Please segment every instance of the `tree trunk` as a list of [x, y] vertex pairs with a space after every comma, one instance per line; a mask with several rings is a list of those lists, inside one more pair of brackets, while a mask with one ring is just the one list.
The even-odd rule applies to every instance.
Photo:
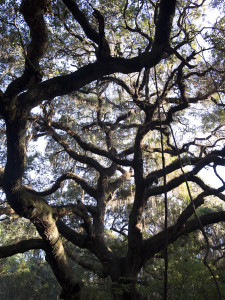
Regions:
[[137, 290], [136, 285], [137, 278], [133, 278], [129, 277], [125, 278], [123, 276], [118, 282], [114, 282], [112, 285], [113, 300], [150, 300], [150, 298], [146, 296], [141, 295]]
[[71, 291], [62, 291], [60, 295], [60, 299], [67, 300], [79, 300], [81, 299], [80, 292], [75, 292], [75, 293]]
[[114, 274], [110, 274], [112, 282], [112, 289], [113, 299], [116, 300], [150, 300], [150, 298], [142, 295], [137, 291], [137, 279], [140, 267], [139, 269], [133, 260], [130, 261], [128, 258], [123, 258], [118, 261], [118, 263], [117, 268], [110, 268], [117, 271], [116, 274], [114, 271]]

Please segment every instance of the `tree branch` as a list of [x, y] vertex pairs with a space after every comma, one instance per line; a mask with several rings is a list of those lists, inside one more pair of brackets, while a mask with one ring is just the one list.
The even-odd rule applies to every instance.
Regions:
[[[91, 143], [88, 143], [83, 140], [80, 135], [79, 135], [67, 126], [63, 124], [52, 122], [51, 124], [54, 128], [63, 130], [67, 132], [79, 145], [83, 150], [92, 152], [92, 153], [109, 158], [111, 161], [121, 165], [128, 166], [132, 165], [130, 164], [132, 163], [128, 160], [122, 160], [118, 158], [110, 152], [100, 148]], [[126, 118], [129, 114], [129, 113], [122, 116], [118, 117], [115, 123], [103, 123], [108, 126], [112, 126], [114, 130], [115, 129], [120, 121]]]
[[20, 10], [23, 15], [26, 22], [30, 29], [31, 41], [27, 49], [27, 53], [25, 53], [25, 67], [23, 75], [19, 78], [13, 81], [8, 87], [6, 91], [6, 95], [11, 98], [20, 92], [27, 89], [32, 85], [41, 81], [42, 79], [42, 73], [40, 69], [39, 62], [40, 58], [44, 55], [48, 45], [48, 30], [46, 26], [45, 22], [43, 18], [43, 14], [46, 13], [46, 9], [49, 5], [50, 1], [48, 0], [23, 0], [21, 3]]
[[68, 248], [66, 251], [69, 258], [76, 262], [79, 265], [85, 269], [91, 271], [95, 274], [96, 274], [101, 278], [106, 278], [108, 275], [103, 268], [99, 263], [96, 265], [92, 263], [91, 263], [84, 259], [80, 256], [76, 254], [75, 253], [74, 251], [70, 251]]
[[5, 258], [19, 253], [23, 253], [30, 250], [35, 249], [40, 249], [45, 250], [45, 244], [43, 240], [41, 239], [31, 239], [27, 240], [23, 240], [17, 243], [6, 246], [0, 246], [0, 258]]
[[[163, 249], [165, 245], [165, 231], [163, 231], [159, 233], [148, 239], [143, 242], [143, 246], [142, 250], [143, 260], [144, 261], [150, 258]], [[180, 237], [200, 229], [200, 225], [199, 220], [195, 219], [194, 219], [185, 223], [182, 228], [177, 234], [176, 229], [176, 225], [170, 226], [168, 229], [168, 241], [170, 245], [172, 243]], [[224, 222], [225, 220], [225, 212], [223, 211], [219, 211], [221, 212], [212, 213], [201, 216], [199, 218], [202, 225], [205, 226], [220, 222]]]
[[90, 24], [84, 13], [81, 11], [76, 3], [76, 1], [72, 0], [63, 0], [63, 2], [66, 6], [71, 12], [76, 21], [80, 24], [85, 33], [88, 38], [97, 44], [99, 44], [99, 35], [98, 33]]
[[88, 193], [91, 197], [96, 198], [96, 190], [93, 188], [81, 177], [80, 176], [73, 173], [67, 172], [69, 173], [62, 174], [55, 182], [52, 187], [44, 191], [40, 192], [34, 190], [29, 188], [30, 187], [25, 187], [30, 193], [41, 196], [45, 196], [49, 195], [53, 193], [60, 188], [61, 185], [63, 181], [71, 179], [73, 180], [81, 186], [84, 190], [84, 191]]

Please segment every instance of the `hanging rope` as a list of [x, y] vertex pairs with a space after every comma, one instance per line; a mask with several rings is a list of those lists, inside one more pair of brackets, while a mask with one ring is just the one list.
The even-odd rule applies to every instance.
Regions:
[[[184, 177], [186, 186], [190, 200], [192, 204], [195, 217], [199, 224], [199, 227], [200, 231], [201, 231], [206, 243], [206, 252], [203, 259], [203, 262], [208, 269], [212, 276], [214, 280], [218, 293], [220, 300], [224, 299], [222, 297], [222, 295], [216, 277], [211, 268], [207, 262], [210, 246], [208, 238], [204, 228], [198, 215], [197, 214], [195, 205], [193, 199], [190, 189], [187, 179], [186, 174], [184, 171], [183, 166], [181, 160], [180, 154], [178, 148], [173, 130], [170, 124], [169, 126], [172, 136], [173, 140], [177, 153], [181, 170], [182, 173]], [[166, 113], [164, 107], [163, 106], [163, 111], [165, 115]]]
[[[163, 141], [162, 126], [160, 110], [160, 102], [158, 86], [157, 81], [156, 70], [154, 66], [154, 78], [156, 89], [157, 94], [158, 112], [158, 117], [160, 124], [161, 145], [162, 155], [162, 167], [164, 171], [163, 177], [164, 185], [164, 199], [165, 218], [164, 222], [165, 226], [165, 242], [164, 263], [164, 300], [167, 300], [168, 296], [168, 210], [167, 187], [166, 178], [165, 163], [165, 159]], [[180, 155], [173, 130], [169, 123], [169, 126], [172, 136], [177, 153], [181, 170], [184, 177], [187, 190], [190, 200], [192, 204], [195, 217], [199, 224], [199, 228], [205, 240], [206, 244], [206, 252], [203, 259], [203, 262], [208, 269], [214, 281], [218, 292], [219, 298], [221, 300], [223, 299], [216, 277], [213, 272], [211, 268], [207, 262], [207, 258], [209, 253], [210, 247], [208, 238], [204, 228], [198, 215], [197, 216], [195, 205], [193, 199], [187, 179], [186, 175], [183, 168]], [[220, 93], [218, 91], [217, 86], [210, 72], [211, 79], [212, 77], [213, 82], [218, 94], [221, 103], [223, 103], [221, 97]], [[202, 52], [203, 59], [206, 65], [207, 65], [205, 58]], [[165, 110], [162, 104], [163, 111], [166, 116]], [[198, 39], [197, 42], [199, 45]]]
[[158, 113], [158, 117], [160, 124], [160, 137], [161, 141], [162, 159], [163, 178], [164, 194], [164, 210], [165, 216], [164, 220], [165, 236], [164, 259], [164, 300], [168, 300], [168, 207], [167, 188], [166, 175], [165, 166], [165, 162], [164, 147], [163, 142], [162, 125], [160, 109], [160, 103], [158, 87], [157, 80], [156, 72], [156, 68], [154, 66], [154, 78], [156, 89], [157, 95]]
[[[222, 300], [223, 299], [218, 282], [215, 275], [212, 270], [207, 261], [208, 255], [210, 250], [210, 246], [209, 242], [208, 237], [203, 226], [199, 217], [197, 214], [195, 206], [188, 182], [183, 167], [181, 160], [180, 154], [178, 149], [174, 133], [172, 128], [170, 124], [169, 125], [169, 126], [172, 136], [177, 153], [181, 170], [183, 175], [184, 175], [185, 181], [185, 182], [190, 200], [192, 204], [195, 217], [199, 224], [199, 228], [205, 240], [206, 244], [206, 252], [204, 256], [203, 261], [204, 264], [208, 269], [215, 283], [215, 285], [217, 289], [220, 300]], [[209, 74], [211, 78], [219, 98], [221, 103], [223, 104], [220, 93], [218, 92], [218, 88], [211, 74], [211, 72], [209, 72]], [[202, 57], [206, 66], [206, 68], [209, 64], [211, 68], [213, 66], [207, 62], [204, 55], [203, 50], [202, 53]], [[191, 23], [189, 19], [187, 15], [187, 20], [190, 27]], [[196, 39], [198, 46], [202, 49], [198, 41], [198, 39]], [[164, 115], [165, 111], [163, 106]]]

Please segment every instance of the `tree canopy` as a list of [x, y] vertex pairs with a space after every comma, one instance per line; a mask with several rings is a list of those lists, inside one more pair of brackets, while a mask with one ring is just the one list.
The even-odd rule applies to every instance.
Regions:
[[[6, 231], [6, 237], [0, 237], [0, 259], [33, 250], [33, 259], [45, 258], [61, 288], [61, 299], [80, 299], [88, 285], [77, 270], [78, 265], [92, 273], [89, 279], [106, 278], [110, 284], [113, 299], [157, 299], [158, 288], [150, 283], [148, 290], [143, 291], [142, 275], [161, 276], [164, 283], [164, 299], [170, 298], [170, 273], [181, 274], [181, 265], [175, 260], [170, 266], [169, 261], [175, 254], [186, 261], [185, 248], [194, 259], [192, 268], [199, 268], [199, 258], [205, 263], [207, 271], [214, 280], [218, 299], [222, 299], [221, 283], [214, 273], [216, 265], [223, 265], [224, 228], [222, 224], [225, 220], [224, 199], [225, 129], [224, 100], [225, 84], [224, 13], [225, 9], [223, 1], [193, 0], [142, 0], [138, 1], [34, 0], [6, 0], [1, 2], [0, 107], [0, 185], [1, 189], [0, 216], [0, 232]], [[156, 272], [150, 267], [156, 259], [165, 261]], [[215, 263], [213, 268], [207, 261], [213, 258]], [[195, 241], [199, 246], [198, 250], [191, 246]], [[10, 235], [9, 224], [15, 233]], [[27, 262], [28, 266], [31, 259], [28, 255]]]

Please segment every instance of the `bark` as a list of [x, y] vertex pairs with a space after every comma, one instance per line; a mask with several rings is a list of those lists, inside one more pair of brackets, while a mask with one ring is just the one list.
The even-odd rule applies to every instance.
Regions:
[[76, 278], [73, 270], [67, 258], [51, 208], [44, 199], [36, 195], [32, 194], [23, 187], [22, 182], [23, 172], [24, 174], [26, 151], [26, 120], [27, 114], [17, 102], [17, 106], [14, 105], [14, 100], [8, 102], [7, 110], [5, 108], [5, 115], [7, 139], [7, 160], [3, 180], [3, 184], [7, 199], [8, 202], [17, 214], [29, 219], [35, 226], [43, 240], [46, 254], [47, 260], [63, 290], [64, 299], [78, 299], [81, 288], [81, 284]]
[[[29, 107], [19, 99], [16, 95], [23, 90], [28, 88], [32, 85], [36, 84], [41, 80], [36, 75], [39, 71], [39, 60], [43, 55], [46, 49], [48, 43], [47, 28], [43, 18], [43, 14], [49, 1], [37, 1], [23, 0], [20, 8], [26, 22], [30, 28], [31, 38], [31, 42], [27, 49], [24, 74], [9, 85], [5, 95], [1, 95], [1, 112], [5, 120], [7, 141], [7, 160], [3, 176], [0, 179], [4, 188], [8, 202], [13, 209], [18, 215], [29, 219], [36, 227], [44, 243], [39, 245], [45, 249], [47, 260], [63, 290], [63, 299], [78, 299], [81, 288], [81, 284], [75, 277], [74, 272], [67, 258], [59, 232], [51, 208], [44, 199], [27, 191], [22, 185], [22, 181], [26, 160], [26, 129], [27, 121], [30, 110], [35, 104]], [[22, 248], [25, 251], [29, 244], [23, 242], [18, 245], [18, 253]], [[8, 249], [8, 253], [15, 251], [15, 246]]]
[[137, 268], [135, 261], [130, 261], [128, 257], [124, 258], [121, 258], [117, 260], [117, 268], [114, 269], [114, 273], [111, 272], [112, 286], [112, 290], [113, 298], [116, 300], [145, 300], [149, 299], [149, 298], [142, 295], [137, 291], [137, 277], [139, 272], [139, 268]]
[[[134, 58], [128, 59], [113, 57], [108, 57], [103, 61], [98, 61], [82, 67], [75, 72], [68, 75], [57, 77], [35, 85], [19, 96], [21, 103], [25, 103], [33, 107], [39, 104], [44, 100], [52, 99], [57, 96], [62, 96], [78, 89], [106, 75], [120, 72], [126, 74], [140, 71], [144, 68], [150, 68], [158, 64], [167, 50], [170, 39], [170, 35], [172, 27], [172, 23], [175, 11], [176, 4], [176, 0], [171, 0], [169, 3], [165, 0], [160, 1], [159, 17], [156, 26], [154, 41], [150, 52], [143, 53]], [[99, 39], [98, 34], [93, 28], [91, 28], [85, 17], [79, 12], [75, 1], [69, 0], [71, 1], [64, 1], [80, 24], [82, 28], [90, 38], [97, 43]]]
[[5, 258], [19, 253], [23, 253], [32, 249], [45, 249], [45, 245], [42, 239], [30, 239], [28, 240], [24, 240], [17, 243], [12, 244], [7, 246], [1, 246], [0, 249], [0, 258]]
[[[39, 62], [45, 53], [48, 43], [48, 31], [43, 16], [50, 1], [46, 0], [39, 1], [23, 0], [21, 6], [21, 11], [30, 30], [31, 41], [26, 50], [24, 71], [23, 75], [8, 85], [5, 95], [0, 91], [0, 112], [6, 122], [7, 148], [7, 161], [4, 172], [0, 168], [0, 186], [4, 187], [8, 203], [18, 215], [29, 219], [36, 227], [42, 239], [38, 240], [22, 241], [14, 245], [0, 248], [0, 256], [4, 257], [32, 249], [40, 248], [45, 250], [47, 260], [63, 290], [61, 297], [68, 300], [79, 299], [82, 286], [76, 277], [65, 252], [60, 234], [75, 245], [87, 249], [97, 256], [103, 267], [104, 275], [108, 273], [112, 281], [112, 291], [115, 300], [126, 300], [149, 299], [139, 294], [136, 286], [138, 273], [148, 259], [164, 248], [165, 242], [165, 230], [159, 233], [145, 241], [143, 240], [141, 220], [144, 208], [148, 197], [161, 194], [165, 188], [161, 186], [150, 188], [154, 180], [144, 177], [142, 151], [142, 140], [146, 133], [160, 125], [159, 121], [152, 121], [153, 109], [150, 113], [150, 105], [141, 107], [146, 114], [146, 123], [138, 130], [134, 147], [131, 152], [135, 152], [133, 161], [118, 158], [114, 153], [110, 133], [108, 131], [108, 151], [99, 148], [82, 140], [77, 134], [66, 127], [60, 127], [53, 123], [52, 127], [66, 131], [82, 149], [107, 158], [113, 162], [109, 168], [104, 167], [91, 156], [77, 154], [52, 128], [51, 134], [55, 141], [60, 144], [71, 158], [94, 168], [99, 174], [97, 187], [95, 189], [79, 176], [68, 173], [60, 176], [50, 190], [41, 193], [31, 191], [23, 186], [22, 182], [26, 161], [26, 127], [29, 113], [32, 108], [46, 100], [50, 100], [57, 96], [62, 96], [77, 90], [94, 81], [117, 72], [127, 74], [156, 66], [166, 55], [173, 55], [168, 50], [172, 25], [177, 0], [161, 0], [159, 4], [159, 13], [156, 22], [155, 34], [151, 50], [130, 59], [111, 57], [109, 46], [105, 38], [103, 17], [97, 10], [95, 13], [99, 23], [99, 33], [95, 30], [77, 5], [76, 1], [70, 0], [63, 1], [83, 30], [87, 37], [103, 49], [101, 55], [97, 57], [97, 61], [82, 67], [73, 73], [41, 82], [42, 78]], [[133, 166], [136, 189], [134, 203], [129, 217], [128, 254], [122, 258], [117, 258], [107, 246], [105, 240], [104, 221], [108, 197], [131, 175], [127, 171], [117, 180], [109, 182], [117, 168], [117, 163], [121, 166]], [[96, 200], [97, 205], [87, 213], [86, 208], [77, 206], [68, 208], [84, 220], [85, 234], [81, 235], [70, 228], [60, 220], [56, 220], [56, 215], [63, 214], [63, 209], [51, 208], [41, 196], [49, 195], [58, 189], [62, 181], [71, 178]], [[224, 155], [225, 148], [213, 156], [209, 156], [205, 159], [193, 159], [189, 164], [194, 166], [193, 170], [170, 181], [167, 186], [168, 191], [185, 182], [186, 178], [198, 183], [202, 188], [206, 189], [201, 182], [197, 180], [195, 176], [202, 168], [210, 163], [224, 164], [224, 159], [218, 159], [217, 155]], [[193, 209], [190, 204], [174, 225], [168, 228], [168, 242], [172, 243], [180, 236], [201, 228], [197, 220], [186, 221], [193, 214]], [[168, 112], [164, 125], [170, 124], [174, 113], [187, 107], [187, 96], [182, 92], [183, 103], [172, 107]], [[205, 225], [225, 220], [224, 212], [200, 217], [201, 223]], [[204, 195], [219, 193], [215, 191], [207, 191], [194, 200], [196, 205], [201, 205], [204, 201]], [[180, 164], [175, 162], [164, 169], [168, 174], [180, 168]], [[164, 174], [162, 169], [149, 174], [159, 178]], [[103, 50], [108, 53], [104, 57]], [[180, 86], [181, 93], [184, 88]]]
[[43, 15], [50, 2], [49, 0], [34, 1], [30, 0], [22, 0], [21, 3], [20, 10], [23, 15], [26, 22], [30, 29], [31, 41], [26, 50], [24, 48], [25, 62], [25, 66], [23, 75], [10, 83], [6, 91], [6, 95], [11, 98], [16, 96], [20, 92], [24, 90], [37, 83], [42, 81], [42, 77], [43, 75], [39, 65], [39, 60], [44, 54], [47, 48], [48, 44], [48, 30], [46, 25], [44, 21]]

